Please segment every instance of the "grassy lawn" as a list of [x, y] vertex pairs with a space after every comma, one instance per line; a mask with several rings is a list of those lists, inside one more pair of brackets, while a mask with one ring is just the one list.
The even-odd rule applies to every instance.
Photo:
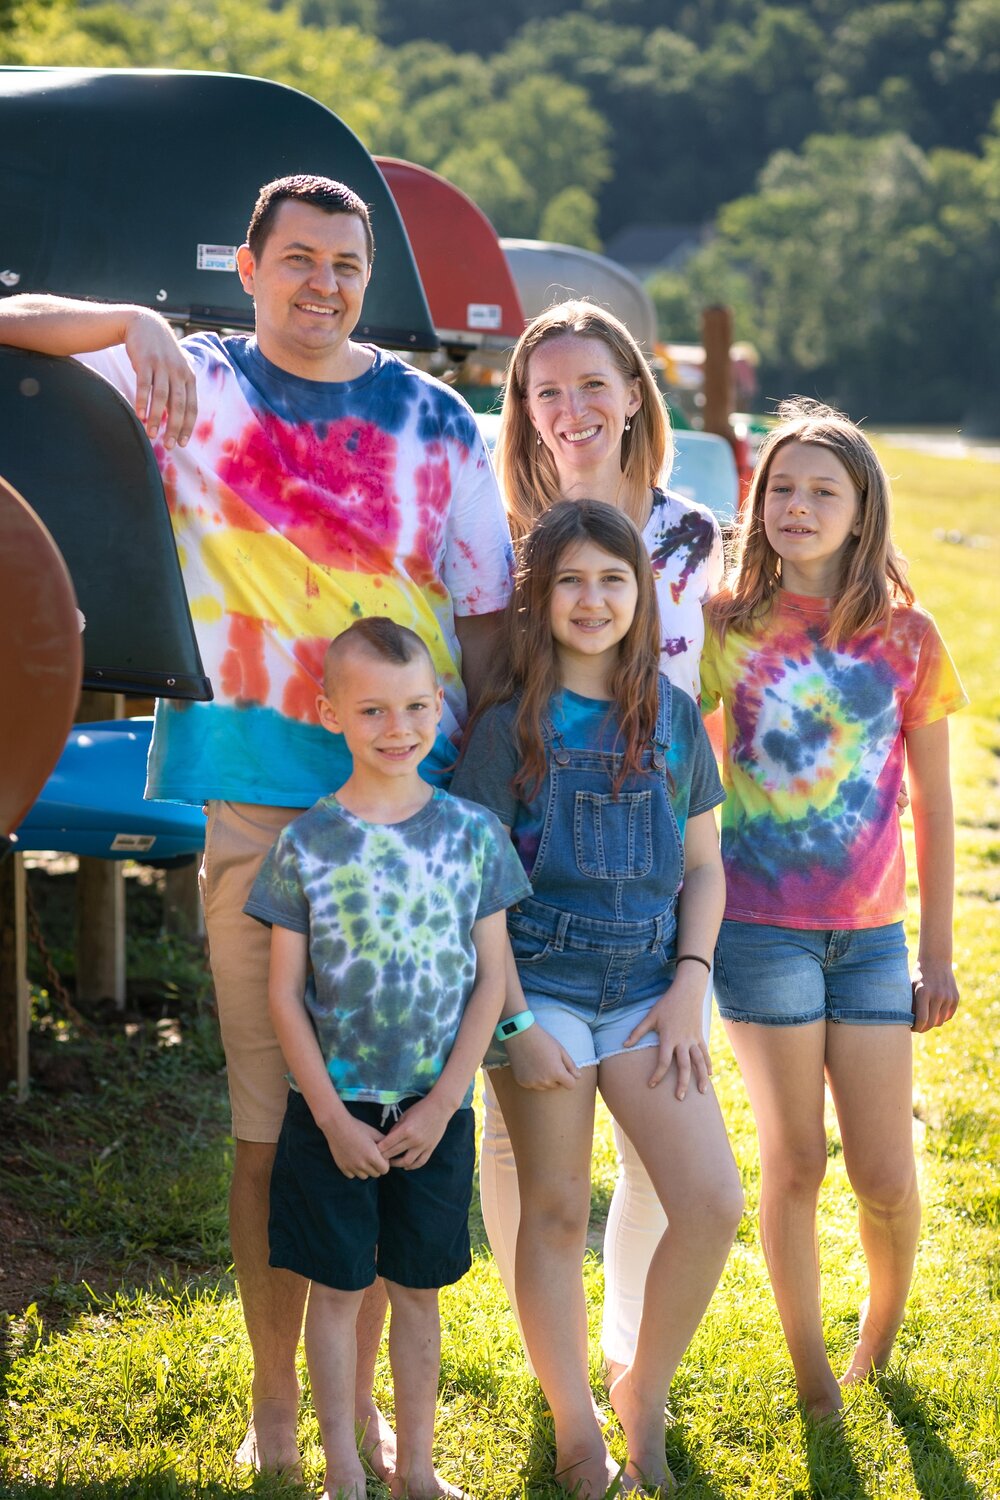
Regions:
[[[883, 450], [896, 492], [896, 531], [921, 600], [937, 617], [974, 703], [952, 722], [959, 852], [956, 961], [964, 1003], [951, 1026], [916, 1040], [914, 1126], [924, 1207], [924, 1230], [909, 1311], [888, 1376], [852, 1394], [840, 1431], [806, 1430], [801, 1420], [757, 1235], [758, 1171], [753, 1123], [738, 1074], [718, 1025], [714, 1036], [718, 1089], [746, 1187], [748, 1210], [718, 1292], [674, 1383], [668, 1446], [682, 1496], [700, 1500], [806, 1496], [830, 1500], [996, 1500], [1000, 1493], [1000, 1113], [998, 1109], [1000, 825], [1000, 685], [996, 671], [1000, 466]], [[228, 1260], [224, 1204], [230, 1152], [218, 1055], [204, 1006], [187, 1000], [175, 1025], [147, 1022], [96, 1043], [77, 1038], [41, 1005], [38, 1051], [80, 1056], [80, 1087], [37, 1093], [24, 1111], [0, 1104], [0, 1199], [20, 1241], [35, 1238], [39, 1270], [30, 1297], [10, 1300], [0, 1372], [0, 1497], [150, 1498], [308, 1493], [235, 1474], [230, 1462], [249, 1408], [250, 1365]], [[442, 1470], [480, 1498], [552, 1495], [550, 1429], [538, 1390], [527, 1374], [495, 1269], [477, 1223], [477, 1254], [471, 1275], [443, 1294], [444, 1335], [438, 1447]], [[839, 1143], [832, 1119], [820, 1225], [826, 1332], [835, 1367], [844, 1365], [855, 1340], [864, 1273]], [[615, 1169], [604, 1119], [595, 1152], [594, 1227], [606, 1211]], [[602, 1400], [597, 1334], [603, 1268], [593, 1253], [586, 1262], [596, 1394]], [[322, 1476], [317, 1430], [307, 1403], [300, 1428], [310, 1487]], [[376, 1395], [391, 1412], [388, 1364], [382, 1358]]]

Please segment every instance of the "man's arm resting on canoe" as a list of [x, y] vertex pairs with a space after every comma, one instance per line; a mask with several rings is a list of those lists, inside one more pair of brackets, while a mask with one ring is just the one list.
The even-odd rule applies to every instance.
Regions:
[[188, 442], [197, 416], [196, 382], [192, 370], [167, 321], [154, 311], [130, 304], [105, 304], [45, 295], [26, 294], [0, 300], [0, 343], [53, 355], [72, 356], [123, 344], [136, 375], [134, 409], [151, 439], [156, 436], [166, 415], [163, 439], [167, 447]]

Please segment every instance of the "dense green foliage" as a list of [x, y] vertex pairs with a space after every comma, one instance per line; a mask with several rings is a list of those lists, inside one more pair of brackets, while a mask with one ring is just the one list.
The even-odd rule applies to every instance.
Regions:
[[759, 343], [765, 394], [804, 387], [843, 399], [857, 414], [997, 423], [983, 393], [996, 386], [1000, 316], [1000, 147], [994, 113], [1000, 91], [1000, 0], [618, 0], [496, 0], [490, 5], [457, 5], [448, 0], [312, 0], [223, 0], [207, 9], [187, 0], [0, 0], [0, 63], [189, 67], [252, 72], [300, 87], [340, 113], [373, 150], [413, 159], [443, 172], [477, 200], [503, 234], [556, 237], [596, 248], [626, 224], [718, 224], [719, 237], [694, 263], [655, 285], [664, 338], [693, 336], [705, 301], [729, 300], [736, 308], [737, 334]]
[[802, 386], [840, 403], [856, 415], [876, 414], [884, 420], [935, 421], [960, 419], [968, 429], [996, 433], [1000, 428], [997, 394], [1000, 382], [1000, 106], [982, 158], [942, 148], [925, 153], [901, 132], [862, 140], [846, 136], [813, 136], [798, 153], [776, 152], [758, 179], [758, 192], [725, 205], [718, 217], [719, 237], [688, 265], [684, 290], [733, 304], [741, 331], [758, 343], [765, 391], [777, 395]]

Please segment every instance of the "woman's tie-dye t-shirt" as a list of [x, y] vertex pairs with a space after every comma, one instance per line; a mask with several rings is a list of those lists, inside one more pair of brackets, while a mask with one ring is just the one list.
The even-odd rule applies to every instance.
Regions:
[[251, 917], [307, 935], [312, 968], [305, 999], [331, 1079], [340, 1097], [389, 1104], [430, 1091], [447, 1061], [476, 978], [476, 955], [472, 937], [474, 923], [530, 895], [530, 887], [508, 837], [490, 812], [438, 790], [420, 811], [398, 824], [374, 824], [361, 820], [328, 795], [284, 829], [260, 870], [244, 909]]
[[707, 508], [660, 489], [653, 489], [652, 511], [642, 533], [652, 564], [661, 624], [660, 672], [697, 702], [699, 695], [699, 666], [704, 637], [703, 604], [719, 589], [723, 574], [723, 549], [718, 521]]
[[[214, 703], [158, 703], [146, 794], [154, 798], [198, 802], [212, 798], [304, 808], [348, 778], [351, 761], [345, 743], [319, 726], [315, 705], [326, 643], [360, 616], [386, 615], [416, 631], [428, 646], [446, 695], [436, 747], [421, 770], [433, 782], [448, 774], [466, 710], [454, 616], [487, 614], [502, 609], [509, 594], [512, 559], [508, 529], [491, 465], [472, 414], [458, 395], [393, 355], [374, 348], [371, 368], [349, 383], [314, 382], [289, 374], [266, 360], [252, 339], [205, 333], [182, 342], [197, 378], [199, 417], [188, 446], [167, 451], [155, 443], [202, 659], [215, 693]], [[122, 347], [82, 357], [132, 401], [136, 377]]]
[[724, 784], [728, 795], [722, 811], [722, 849], [727, 885], [726, 919], [806, 929], [873, 928], [900, 920], [905, 910], [905, 869], [896, 801], [904, 771], [904, 735], [951, 713], [967, 702], [952, 662], [929, 614], [915, 607], [893, 607], [889, 629], [874, 629], [835, 649], [822, 643], [829, 612], [828, 601], [781, 592], [771, 613], [752, 637], [729, 630], [723, 646], [709, 624], [702, 664], [702, 708], [707, 711], [722, 699], [725, 713]]

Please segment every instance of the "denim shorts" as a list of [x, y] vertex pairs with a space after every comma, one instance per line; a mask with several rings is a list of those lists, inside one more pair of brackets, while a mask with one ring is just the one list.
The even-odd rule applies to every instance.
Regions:
[[[594, 1065], [611, 1056], [659, 1045], [658, 1032], [649, 1032], [631, 1048], [624, 1048], [624, 1042], [636, 1025], [646, 1017], [654, 1002], [649, 1000], [620, 1007], [590, 1020], [572, 1005], [526, 992], [526, 1001], [538, 1024], [564, 1047], [577, 1067]], [[504, 1044], [493, 1043], [483, 1065], [489, 1070], [508, 1065]], [[669, 987], [669, 979], [664, 985], [664, 990]]]
[[[645, 922], [613, 922], [562, 912], [528, 897], [508, 914], [509, 935], [525, 998], [538, 1023], [564, 1046], [578, 1068], [593, 1064], [624, 1050], [624, 1040], [674, 981], [676, 925], [673, 909]], [[507, 1056], [504, 1044], [493, 1043], [484, 1062], [487, 1068], [507, 1065]], [[658, 1045], [658, 1035], [653, 1031], [627, 1051]]]
[[[459, 1281], [471, 1265], [468, 1219], [475, 1161], [473, 1109], [461, 1108], [450, 1119], [443, 1136], [425, 1166], [411, 1170], [395, 1167], [379, 1178], [349, 1179], [340, 1170], [302, 1095], [291, 1089], [271, 1177], [269, 1226], [270, 1264], [337, 1290], [356, 1291], [371, 1285], [377, 1274], [407, 1288], [434, 1289]], [[374, 1102], [344, 1101], [351, 1115], [388, 1133], [391, 1124], [382, 1125], [383, 1106]], [[418, 1100], [410, 1098], [399, 1107], [403, 1111]]]
[[845, 1023], [913, 1026], [912, 991], [906, 943], [901, 922], [875, 928], [847, 930], [806, 930], [725, 920], [722, 924], [715, 954], [715, 987], [719, 1013], [724, 1019], [766, 1025], [803, 1025], [822, 1020]]

